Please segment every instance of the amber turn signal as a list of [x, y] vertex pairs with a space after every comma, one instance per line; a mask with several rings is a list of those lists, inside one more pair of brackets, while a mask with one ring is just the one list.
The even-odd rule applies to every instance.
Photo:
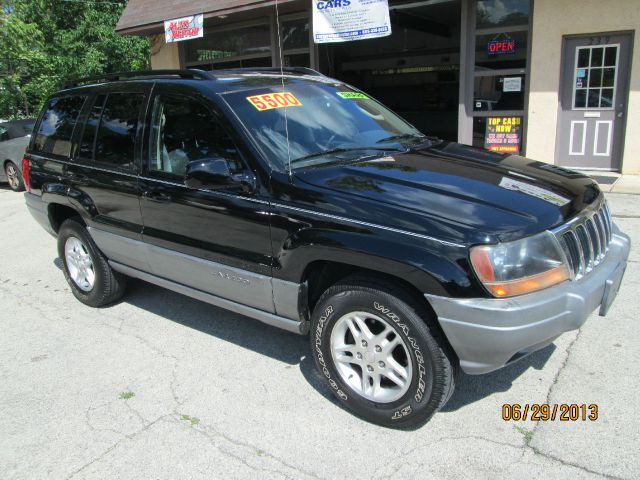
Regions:
[[569, 272], [566, 266], [562, 265], [554, 268], [545, 272], [520, 279], [507, 282], [488, 282], [483, 285], [496, 297], [509, 297], [534, 292], [557, 284], [569, 279]]

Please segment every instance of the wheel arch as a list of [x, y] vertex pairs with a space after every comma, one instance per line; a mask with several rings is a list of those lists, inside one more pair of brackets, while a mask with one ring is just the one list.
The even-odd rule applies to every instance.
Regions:
[[426, 325], [430, 328], [443, 347], [454, 361], [459, 363], [459, 359], [448, 338], [441, 326], [435, 311], [429, 302], [418, 288], [407, 280], [391, 274], [358, 266], [332, 261], [318, 260], [310, 263], [304, 271], [304, 278], [299, 305], [306, 310], [305, 314], [308, 321], [318, 300], [327, 289], [345, 279], [357, 277], [366, 282], [371, 282], [373, 288], [380, 283], [388, 283], [397, 287], [405, 293], [409, 304], [413, 304], [426, 310], [427, 314], [426, 318], [421, 316]]
[[303, 272], [301, 281], [306, 287], [304, 291], [307, 297], [303, 304], [307, 305], [310, 311], [312, 311], [319, 298], [329, 287], [350, 276], [356, 275], [369, 278], [374, 278], [396, 284], [405, 290], [416, 300], [428, 306], [428, 307], [435, 316], [435, 313], [418, 287], [409, 281], [398, 276], [382, 271], [358, 265], [329, 260], [314, 260], [307, 265]]
[[57, 203], [50, 203], [47, 208], [49, 220], [52, 230], [57, 234], [62, 224], [66, 220], [70, 218], [77, 218], [81, 224], [86, 225], [79, 212], [70, 206]]

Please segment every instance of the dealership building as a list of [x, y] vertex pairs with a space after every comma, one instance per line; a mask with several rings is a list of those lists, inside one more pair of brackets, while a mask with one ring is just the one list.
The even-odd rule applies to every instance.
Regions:
[[[380, 38], [336, 43], [315, 44], [312, 23], [312, 9], [339, 1], [279, 0], [276, 11], [276, 0], [129, 0], [116, 29], [122, 34], [149, 36], [153, 69], [196, 68], [208, 70], [242, 67], [268, 67], [284, 65], [309, 67], [354, 85], [386, 104], [425, 133], [468, 144], [505, 151], [516, 150], [528, 157], [560, 166], [636, 174], [640, 173], [640, 47], [634, 48], [636, 30], [640, 28], [639, 0], [389, 0], [392, 35]], [[197, 14], [204, 14], [204, 37], [171, 43], [165, 42], [164, 21]], [[496, 144], [496, 132], [510, 132], [508, 143], [502, 136]]]

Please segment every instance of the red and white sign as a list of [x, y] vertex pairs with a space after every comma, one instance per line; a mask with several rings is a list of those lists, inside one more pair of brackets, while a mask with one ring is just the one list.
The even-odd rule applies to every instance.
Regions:
[[165, 35], [166, 42], [169, 43], [203, 37], [203, 14], [199, 14], [197, 15], [164, 21]]

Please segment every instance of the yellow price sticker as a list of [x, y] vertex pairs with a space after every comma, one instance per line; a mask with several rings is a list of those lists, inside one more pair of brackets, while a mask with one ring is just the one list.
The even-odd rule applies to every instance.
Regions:
[[302, 106], [302, 103], [290, 92], [280, 92], [278, 93], [273, 93], [251, 96], [246, 98], [257, 110], [262, 111], [273, 109], [288, 107]]

